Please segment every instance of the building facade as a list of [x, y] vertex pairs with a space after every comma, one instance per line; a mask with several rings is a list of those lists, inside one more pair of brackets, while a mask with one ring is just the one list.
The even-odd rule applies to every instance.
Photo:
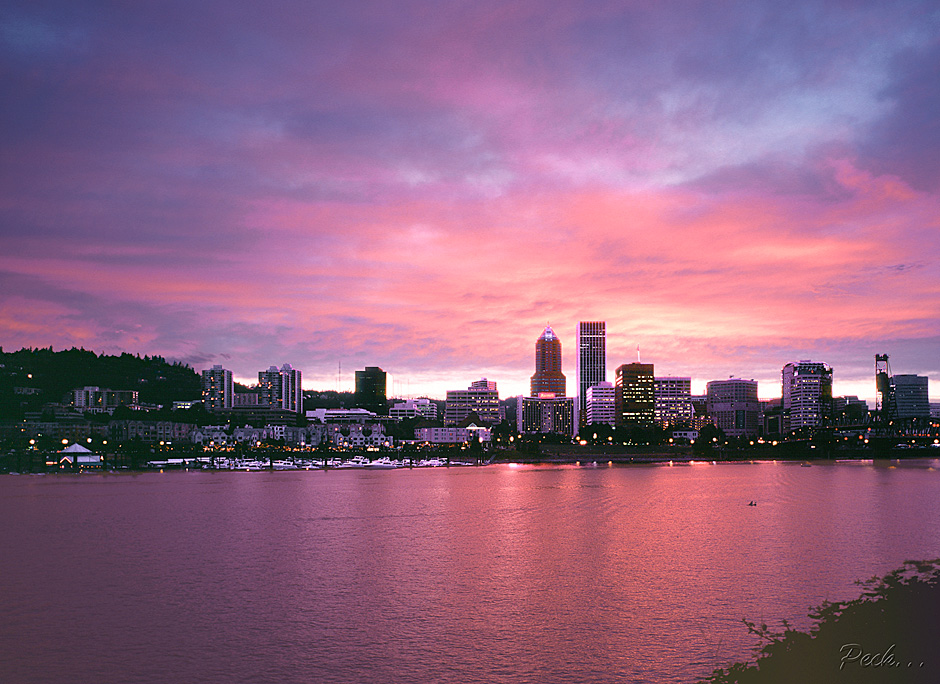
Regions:
[[577, 358], [576, 367], [576, 372], [578, 387], [578, 398], [577, 410], [579, 427], [589, 424], [587, 409], [588, 390], [592, 387], [606, 381], [606, 323], [602, 321], [593, 321], [587, 322], [581, 321], [578, 325], [576, 337]]
[[833, 375], [831, 367], [823, 363], [802, 360], [795, 363], [787, 363], [782, 370], [782, 400], [781, 409], [783, 434], [790, 434], [802, 429], [818, 429], [829, 425], [832, 417], [832, 383]]
[[584, 426], [600, 424], [615, 425], [616, 412], [615, 391], [613, 383], [607, 382], [600, 382], [587, 389], [586, 406], [586, 422]]
[[224, 369], [221, 365], [216, 365], [209, 369], [202, 371], [202, 392], [204, 408], [208, 411], [228, 410], [232, 408], [234, 395], [232, 373], [229, 369]]
[[758, 436], [760, 429], [760, 403], [758, 397], [758, 381], [731, 378], [727, 380], [709, 381], [706, 386], [707, 408], [708, 415], [714, 424], [729, 437], [745, 437]]
[[259, 398], [259, 406], [301, 413], [303, 409], [301, 386], [301, 371], [292, 368], [290, 364], [284, 364], [279, 370], [276, 366], [272, 366], [266, 371], [259, 371], [258, 376], [260, 393]]
[[536, 370], [530, 381], [530, 396], [536, 397], [542, 394], [550, 393], [558, 397], [564, 397], [566, 392], [566, 379], [562, 371], [562, 347], [561, 342], [550, 326], [547, 326], [536, 342], [535, 359]]
[[667, 428], [679, 426], [689, 427], [693, 425], [694, 412], [692, 404], [691, 377], [662, 377], [654, 379], [654, 410], [656, 424], [663, 428]]
[[496, 382], [483, 379], [473, 382], [467, 390], [451, 390], [446, 393], [444, 426], [456, 426], [468, 417], [471, 413], [475, 413], [483, 424], [494, 425], [500, 423], [499, 400]]
[[638, 428], [645, 429], [653, 427], [655, 423], [655, 389], [653, 364], [634, 363], [620, 365], [616, 370], [615, 379], [615, 422], [617, 427]]

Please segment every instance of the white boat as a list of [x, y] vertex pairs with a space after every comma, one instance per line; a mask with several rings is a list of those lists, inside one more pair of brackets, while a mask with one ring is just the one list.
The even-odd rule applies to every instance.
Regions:
[[336, 466], [336, 468], [363, 468], [369, 465], [370, 463], [369, 459], [364, 456], [360, 455], [347, 460]]
[[290, 461], [282, 460], [275, 460], [272, 465], [274, 470], [295, 470], [299, 467], [294, 463]]
[[373, 469], [394, 469], [400, 467], [400, 464], [392, 461], [389, 457], [382, 457], [368, 463], [365, 467]]
[[435, 458], [433, 459], [428, 459], [422, 460], [417, 463], [417, 467], [442, 467], [447, 465], [446, 461], [439, 459]]

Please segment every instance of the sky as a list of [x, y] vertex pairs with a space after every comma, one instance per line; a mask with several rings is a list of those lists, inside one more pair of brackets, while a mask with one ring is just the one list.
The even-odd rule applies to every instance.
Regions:
[[288, 362], [302, 371], [304, 388], [352, 390], [355, 369], [378, 365], [390, 373], [389, 394], [439, 397], [482, 377], [497, 381], [501, 397], [528, 392], [536, 340], [549, 323], [562, 340], [569, 393], [575, 393], [575, 332], [579, 320], [606, 320], [608, 377], [639, 354], [659, 375], [692, 376], [694, 392], [710, 379], [758, 379], [761, 397], [779, 396], [782, 365], [806, 358], [833, 366], [835, 392], [874, 399], [874, 354], [889, 354], [893, 372], [930, 375], [932, 401], [940, 398], [940, 8], [935, 1], [570, 2], [485, 0], [120, 2], [7, 0], [0, 9], [0, 339], [3, 350], [47, 346], [157, 355], [202, 369], [221, 363], [244, 382], [257, 381], [257, 371]]

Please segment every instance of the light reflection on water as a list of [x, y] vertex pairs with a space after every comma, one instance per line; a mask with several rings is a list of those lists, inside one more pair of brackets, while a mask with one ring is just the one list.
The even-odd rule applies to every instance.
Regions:
[[635, 467], [494, 467], [376, 472], [361, 471], [248, 473], [171, 472], [135, 475], [0, 477], [1, 544], [6, 551], [0, 560], [0, 658], [7, 670], [4, 681], [226, 682], [672, 682], [687, 681], [749, 654], [752, 644], [741, 618], [777, 622], [784, 617], [804, 627], [809, 606], [857, 595], [853, 581], [889, 571], [906, 559], [940, 557], [940, 520], [933, 514], [940, 487], [936, 461], [917, 464], [711, 464]]

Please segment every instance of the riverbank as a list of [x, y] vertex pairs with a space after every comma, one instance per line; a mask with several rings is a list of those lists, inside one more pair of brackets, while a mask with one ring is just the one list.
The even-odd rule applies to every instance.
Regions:
[[940, 673], [940, 661], [937, 657], [936, 636], [940, 631], [940, 560], [905, 562], [902, 567], [881, 578], [874, 578], [862, 583], [863, 590], [860, 598], [842, 602], [825, 602], [809, 614], [815, 623], [807, 632], [795, 630], [785, 621], [778, 633], [765, 624], [745, 623], [749, 630], [760, 641], [756, 662], [738, 662], [725, 669], [717, 670], [700, 684], [780, 684], [794, 682], [902, 682], [909, 684], [936, 682]]

